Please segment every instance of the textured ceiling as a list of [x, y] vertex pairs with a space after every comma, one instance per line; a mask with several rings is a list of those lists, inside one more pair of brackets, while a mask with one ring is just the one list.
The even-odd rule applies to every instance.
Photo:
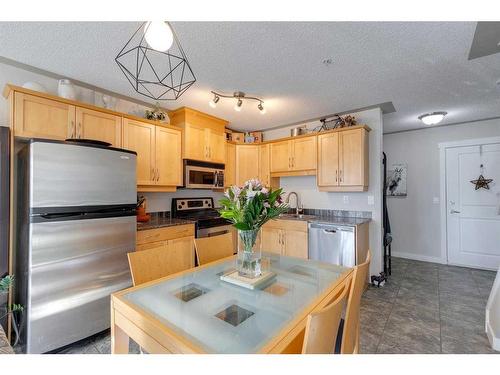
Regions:
[[[500, 53], [468, 61], [468, 56], [477, 23], [447, 23], [324, 22], [318, 23], [292, 22], [281, 23], [274, 22], [174, 22], [174, 27], [198, 80], [177, 102], [166, 102], [164, 106], [171, 109], [186, 105], [229, 120], [235, 129], [264, 129], [385, 102], [393, 102], [397, 112], [384, 115], [384, 131], [389, 132], [423, 127], [417, 116], [423, 113], [442, 110], [449, 113], [444, 123], [453, 123], [500, 116], [500, 90], [496, 83], [500, 78]], [[135, 93], [115, 63], [113, 59], [140, 23], [72, 23], [0, 23], [0, 55], [27, 64], [142, 100], [146, 99]], [[233, 102], [221, 100], [215, 110], [209, 107], [210, 89], [229, 93], [238, 90], [264, 98], [267, 114], [260, 115], [255, 104], [245, 105], [240, 113], [233, 111]], [[321, 61], [332, 58], [333, 63], [326, 67]]]

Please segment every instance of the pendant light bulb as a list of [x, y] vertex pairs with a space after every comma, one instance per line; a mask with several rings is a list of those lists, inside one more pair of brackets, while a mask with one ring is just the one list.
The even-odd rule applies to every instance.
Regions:
[[240, 112], [242, 109], [242, 103], [243, 103], [241, 99], [238, 99], [238, 100], [235, 106], [234, 105], [234, 110], [238, 112]]
[[165, 52], [170, 49], [173, 43], [173, 34], [171, 29], [169, 25], [164, 21], [148, 21], [144, 27], [144, 37], [149, 46], [153, 49], [161, 52]]
[[260, 112], [262, 115], [266, 113], [266, 109], [263, 107], [262, 103], [259, 103], [258, 108], [260, 111]]

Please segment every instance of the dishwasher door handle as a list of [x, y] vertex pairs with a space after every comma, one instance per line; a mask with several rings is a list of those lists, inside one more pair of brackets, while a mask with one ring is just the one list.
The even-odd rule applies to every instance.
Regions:
[[327, 234], [333, 234], [337, 233], [337, 230], [333, 229], [323, 229], [323, 232]]

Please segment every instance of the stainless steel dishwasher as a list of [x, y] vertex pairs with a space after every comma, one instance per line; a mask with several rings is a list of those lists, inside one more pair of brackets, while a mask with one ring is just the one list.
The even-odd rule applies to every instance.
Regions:
[[321, 223], [309, 223], [308, 227], [309, 235], [309, 242], [308, 246], [309, 252], [309, 258], [315, 260], [350, 267], [356, 266], [355, 235], [355, 227]]

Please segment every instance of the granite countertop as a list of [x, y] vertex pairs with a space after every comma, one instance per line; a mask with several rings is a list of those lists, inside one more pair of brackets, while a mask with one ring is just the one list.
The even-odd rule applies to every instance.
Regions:
[[305, 221], [311, 223], [326, 223], [331, 224], [353, 226], [357, 226], [371, 221], [371, 218], [346, 217], [342, 216], [318, 216], [306, 215], [302, 218], [298, 217], [293, 217], [286, 215], [278, 218], [278, 220], [292, 220]]
[[143, 230], [160, 228], [173, 226], [191, 224], [195, 224], [195, 221], [173, 218], [168, 217], [170, 216], [151, 215], [151, 219], [147, 222], [137, 222], [137, 230], [139, 231]]

